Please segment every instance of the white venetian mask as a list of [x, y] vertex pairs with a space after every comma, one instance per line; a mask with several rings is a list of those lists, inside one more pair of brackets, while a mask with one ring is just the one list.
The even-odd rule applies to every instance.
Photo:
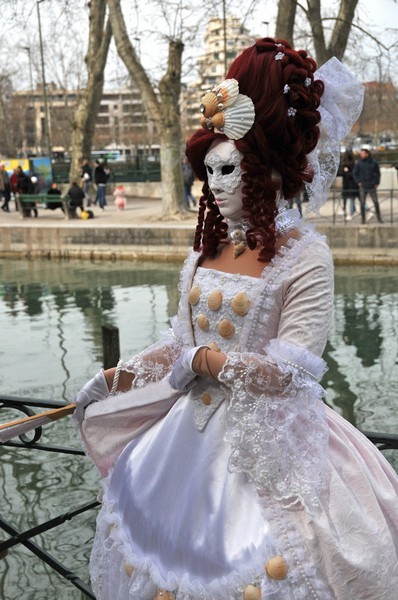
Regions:
[[204, 163], [206, 167], [209, 187], [215, 198], [215, 200], [220, 212], [224, 217], [237, 222], [243, 217], [242, 204], [243, 194], [242, 190], [243, 186], [242, 175], [243, 171], [241, 167], [243, 156], [236, 148], [235, 144], [232, 140], [222, 141], [217, 139], [210, 147], [205, 157]]

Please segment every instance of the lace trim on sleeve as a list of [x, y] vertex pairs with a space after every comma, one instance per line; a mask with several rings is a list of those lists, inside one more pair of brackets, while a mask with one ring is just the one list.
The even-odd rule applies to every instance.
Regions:
[[232, 472], [245, 472], [257, 488], [259, 495], [270, 495], [291, 510], [305, 508], [312, 513], [317, 511], [327, 466], [328, 448], [328, 429], [324, 405], [322, 401], [323, 390], [316, 380], [324, 370], [324, 361], [307, 350], [273, 339], [268, 356], [246, 353], [242, 354], [230, 353], [218, 379], [231, 390], [231, 398], [227, 413], [227, 441], [232, 445], [229, 467]]
[[140, 388], [145, 387], [148, 383], [158, 381], [164, 379], [169, 373], [171, 368], [182, 352], [182, 347], [173, 334], [172, 329], [162, 333], [162, 339], [128, 361], [123, 363], [121, 369], [135, 374], [132, 388]]
[[188, 298], [189, 289], [196, 265], [200, 257], [200, 253], [192, 252], [187, 258], [181, 271], [179, 287], [181, 294], [177, 316], [171, 319], [172, 329], [162, 333], [162, 339], [138, 355], [133, 357], [122, 365], [122, 370], [134, 373], [133, 388], [142, 388], [150, 382], [159, 381], [168, 375], [172, 367], [184, 348], [192, 347], [194, 343], [192, 329], [190, 325], [190, 318]]
[[188, 300], [188, 296], [197, 263], [200, 257], [200, 253], [192, 251], [187, 258], [181, 271], [179, 287], [180, 299], [178, 309], [178, 316], [172, 319], [172, 324], [174, 335], [181, 344], [188, 348], [195, 345], [191, 322], [190, 306]]

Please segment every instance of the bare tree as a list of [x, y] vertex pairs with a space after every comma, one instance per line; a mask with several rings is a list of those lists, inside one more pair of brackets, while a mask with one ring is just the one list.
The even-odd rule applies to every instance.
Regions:
[[[296, 15], [298, 7], [302, 10], [310, 26], [314, 45], [316, 59], [319, 65], [323, 64], [330, 58], [334, 56], [342, 60], [347, 46], [348, 40], [353, 24], [354, 15], [359, 0], [340, 0], [339, 8], [337, 17], [329, 18], [323, 18], [321, 12], [321, 0], [307, 0], [306, 6], [294, 0], [279, 0], [275, 35], [288, 41], [293, 41], [293, 36], [295, 25]], [[329, 42], [326, 41], [325, 21], [334, 21], [333, 27]]]
[[157, 95], [151, 82], [130, 40], [121, 8], [120, 0], [108, 0], [109, 11], [113, 34], [118, 52], [135, 84], [140, 91], [143, 104], [149, 119], [153, 122], [160, 136], [160, 148], [162, 179], [162, 217], [169, 217], [184, 212], [182, 175], [181, 168], [181, 149], [182, 145], [180, 124], [179, 101], [181, 82], [181, 67], [183, 48], [182, 40], [175, 38], [169, 39], [167, 69], [159, 83]]
[[2, 148], [5, 152], [6, 156], [10, 157], [15, 154], [15, 146], [13, 133], [10, 121], [10, 112], [12, 89], [11, 81], [9, 76], [5, 74], [0, 74], [0, 120], [2, 133], [0, 139]]
[[79, 177], [81, 169], [81, 165], [83, 157], [90, 157], [96, 119], [102, 95], [104, 82], [104, 70], [107, 59], [112, 32], [109, 18], [106, 23], [106, 0], [91, 0], [89, 4], [89, 33], [88, 48], [85, 60], [88, 73], [87, 85], [83, 91], [76, 107], [73, 123], [71, 150], [71, 164], [69, 177], [71, 181]]
[[291, 43], [293, 42], [293, 38], [296, 14], [297, 6], [297, 2], [294, 0], [279, 0], [278, 9], [275, 32], [275, 37], [278, 38], [283, 39]]

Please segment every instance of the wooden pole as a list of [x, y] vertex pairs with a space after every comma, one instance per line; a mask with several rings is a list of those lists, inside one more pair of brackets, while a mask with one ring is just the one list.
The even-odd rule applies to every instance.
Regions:
[[103, 356], [103, 365], [105, 370], [116, 366], [120, 357], [120, 353], [119, 330], [116, 326], [110, 325], [102, 325]]

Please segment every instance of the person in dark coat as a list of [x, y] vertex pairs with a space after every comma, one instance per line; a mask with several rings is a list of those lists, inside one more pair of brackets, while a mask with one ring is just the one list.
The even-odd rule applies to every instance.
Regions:
[[[36, 193], [35, 186], [37, 179], [35, 176], [31, 177], [26, 174], [23, 170], [21, 166], [18, 166], [17, 194], [26, 195], [32, 195]], [[25, 216], [30, 217], [32, 212], [35, 217], [38, 217], [38, 213], [35, 202], [24, 202], [23, 207], [24, 212]]]
[[76, 181], [73, 181], [70, 188], [67, 193], [69, 197], [69, 204], [70, 208], [74, 209], [75, 214], [76, 212], [76, 208], [78, 208], [82, 211], [84, 210], [83, 201], [85, 197], [84, 191], [79, 186]]
[[[52, 182], [51, 187], [47, 192], [47, 195], [54, 196], [61, 196], [61, 192], [58, 187], [58, 185], [56, 182]], [[62, 201], [61, 200], [58, 202], [53, 201], [53, 202], [46, 203], [46, 208], [51, 210], [55, 210], [56, 208], [60, 208], [64, 212]]]
[[184, 203], [186, 208], [189, 209], [192, 202], [192, 206], [195, 207], [196, 203], [196, 200], [192, 193], [192, 187], [194, 180], [194, 175], [191, 167], [188, 161], [184, 158], [182, 166], [183, 176], [184, 198]]
[[[356, 211], [355, 203], [355, 199], [359, 197], [359, 189], [357, 184], [353, 177], [353, 171], [355, 164], [354, 156], [352, 151], [348, 150], [345, 154], [343, 160], [342, 190], [343, 208], [345, 220], [351, 220]], [[347, 216], [347, 199], [349, 202], [349, 213]]]
[[0, 167], [0, 192], [3, 196], [3, 203], [1, 209], [6, 212], [10, 212], [9, 205], [10, 200], [11, 196], [11, 190], [10, 179], [6, 169], [5, 170], [5, 165], [1, 164]]
[[82, 179], [82, 188], [84, 192], [87, 206], [91, 206], [90, 188], [92, 180], [92, 170], [89, 163], [88, 159], [84, 159], [82, 165], [82, 171], [81, 175]]
[[363, 147], [360, 151], [360, 158], [356, 163], [353, 170], [353, 178], [359, 187], [359, 192], [362, 224], [366, 222], [365, 214], [366, 212], [365, 206], [367, 194], [369, 194], [373, 202], [378, 222], [382, 224], [382, 221], [377, 193], [377, 188], [380, 182], [380, 171], [378, 163], [372, 156], [368, 147]]
[[104, 167], [105, 166], [98, 161], [95, 161], [94, 176], [94, 180], [97, 187], [97, 196], [94, 204], [98, 203], [103, 211], [106, 204], [106, 185], [108, 178], [109, 174]]

